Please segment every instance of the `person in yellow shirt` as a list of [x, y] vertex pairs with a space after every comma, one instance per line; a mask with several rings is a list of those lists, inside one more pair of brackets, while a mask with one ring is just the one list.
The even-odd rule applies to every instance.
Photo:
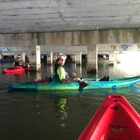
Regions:
[[78, 82], [82, 82], [80, 78], [78, 77], [76, 77], [76, 73], [74, 72], [71, 73], [67, 71], [67, 70], [64, 65], [67, 58], [67, 56], [65, 54], [61, 53], [59, 53], [56, 61], [54, 67], [54, 73], [55, 73], [52, 78], [52, 81], [57, 82], [68, 83], [76, 81]]

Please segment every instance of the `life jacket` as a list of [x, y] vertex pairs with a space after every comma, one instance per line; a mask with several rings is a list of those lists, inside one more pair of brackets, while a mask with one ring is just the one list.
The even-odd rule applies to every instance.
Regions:
[[15, 66], [20, 66], [19, 61], [15, 61], [14, 67]]
[[55, 64], [54, 67], [54, 75], [51, 76], [51, 81], [53, 82], [62, 83], [62, 82], [59, 78], [58, 73], [57, 75], [57, 70], [59, 66], [63, 67], [65, 71], [65, 76], [66, 78], [70, 78], [71, 76], [70, 77], [70, 72], [67, 71], [65, 67], [59, 64]]
[[67, 78], [71, 78], [71, 76], [70, 72], [68, 72], [65, 66], [59, 64], [55, 64], [54, 67], [54, 71], [55, 75], [57, 75], [58, 77], [57, 70], [59, 66], [60, 66], [64, 68], [65, 72], [65, 77]]

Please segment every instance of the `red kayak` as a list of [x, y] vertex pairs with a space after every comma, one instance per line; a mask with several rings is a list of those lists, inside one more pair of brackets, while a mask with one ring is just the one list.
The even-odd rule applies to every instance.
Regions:
[[2, 70], [2, 73], [8, 73], [6, 74], [15, 73], [21, 73], [26, 71], [27, 69], [28, 68], [24, 68], [21, 66], [16, 66], [16, 67]]
[[125, 98], [124, 96], [118, 95], [109, 95], [103, 102], [96, 112], [78, 139], [79, 140], [140, 140], [140, 117], [139, 115], [131, 105]]

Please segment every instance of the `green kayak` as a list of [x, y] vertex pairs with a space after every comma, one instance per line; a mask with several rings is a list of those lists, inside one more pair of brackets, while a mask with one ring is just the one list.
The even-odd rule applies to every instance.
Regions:
[[25, 83], [21, 83], [9, 84], [8, 87], [10, 89], [27, 90], [33, 91], [50, 90], [74, 90], [85, 89], [83, 90], [90, 89], [115, 89], [125, 87], [131, 86], [139, 82], [140, 82], [140, 76], [137, 76], [135, 77], [116, 78], [110, 78], [109, 81], [97, 81], [100, 79], [96, 78], [85, 78], [86, 82], [78, 83], [80, 82], [74, 82], [65, 84], [61, 83], [51, 82], [35, 83], [31, 82]]

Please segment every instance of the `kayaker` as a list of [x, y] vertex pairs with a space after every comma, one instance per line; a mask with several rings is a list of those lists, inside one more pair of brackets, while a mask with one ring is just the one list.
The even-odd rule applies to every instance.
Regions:
[[21, 66], [20, 61], [20, 55], [18, 55], [13, 63], [12, 67], [14, 67]]
[[55, 73], [52, 77], [52, 81], [56, 82], [69, 83], [74, 81], [81, 82], [83, 81], [78, 77], [76, 77], [76, 73], [75, 72], [71, 72], [71, 73], [67, 71], [67, 70], [64, 65], [67, 58], [67, 56], [65, 54], [61, 53], [59, 53], [56, 60], [54, 67], [54, 73]]
[[29, 64], [26, 64], [22, 62], [24, 61], [20, 59], [21, 57], [22, 56], [18, 55], [13, 63], [12, 67], [14, 68], [18, 68], [19, 66], [25, 68], [29, 68]]

